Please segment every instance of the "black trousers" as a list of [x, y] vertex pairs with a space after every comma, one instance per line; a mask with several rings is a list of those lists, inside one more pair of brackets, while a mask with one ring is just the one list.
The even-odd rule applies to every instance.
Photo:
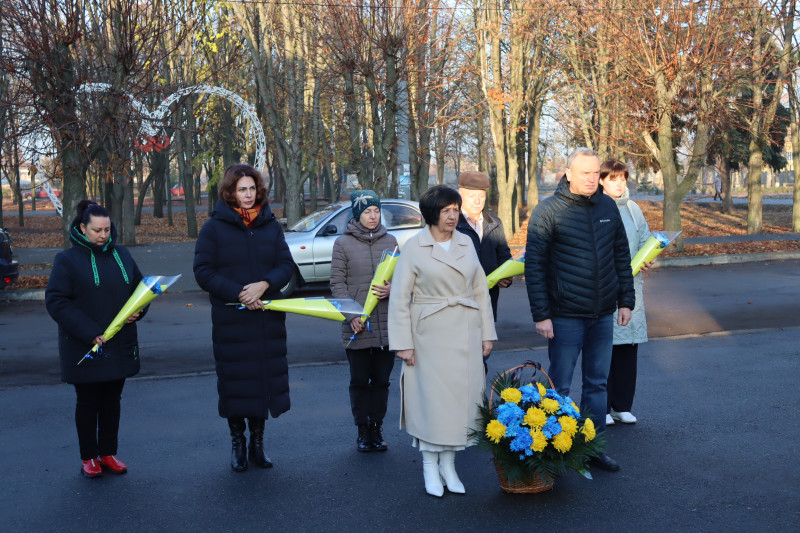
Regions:
[[631, 412], [636, 385], [638, 344], [624, 344], [622, 345], [614, 345], [612, 351], [612, 360], [607, 385], [608, 408], [607, 413], [612, 409], [618, 412]]
[[351, 378], [349, 388], [350, 401], [355, 424], [359, 425], [371, 423], [381, 424], [386, 413], [389, 395], [390, 377], [394, 364], [395, 353], [386, 347], [378, 347], [355, 350], [345, 349], [350, 366]]
[[75, 384], [77, 399], [75, 414], [75, 419], [78, 436], [81, 459], [88, 460], [99, 456], [116, 455], [118, 446], [118, 434], [120, 418], [120, 410], [121, 394], [125, 383], [125, 379], [116, 381], [82, 384]]

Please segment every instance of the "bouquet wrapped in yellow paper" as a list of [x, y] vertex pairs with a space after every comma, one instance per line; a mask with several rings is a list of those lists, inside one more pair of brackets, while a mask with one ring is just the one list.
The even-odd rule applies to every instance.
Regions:
[[386, 282], [391, 280], [396, 263], [400, 253], [396, 246], [392, 251], [388, 250], [384, 250], [380, 261], [376, 268], [363, 308], [361, 315], [362, 321], [366, 322], [378, 303], [378, 298], [373, 292], [373, 287], [377, 285], [382, 287]]
[[[315, 298], [296, 298], [277, 300], [262, 300], [262, 305], [265, 310], [279, 311], [292, 313], [338, 321], [345, 321], [348, 317], [352, 318], [361, 314], [362, 308], [354, 299], [328, 299], [321, 297]], [[242, 304], [231, 303], [227, 305], [237, 305], [239, 309], [247, 309]]]
[[638, 274], [644, 263], [653, 261], [662, 251], [666, 249], [669, 245], [682, 231], [663, 231], [661, 232], [654, 232], [642, 248], [637, 253], [631, 261], [632, 272], [634, 276]]
[[[182, 275], [172, 276], [149, 276], [142, 279], [128, 300], [106, 329], [102, 335], [107, 341], [119, 332], [126, 323], [129, 317], [139, 312], [150, 303], [158, 296], [167, 290]], [[95, 344], [92, 348], [77, 364], [79, 365], [86, 359], [93, 359], [92, 353], [97, 353], [99, 349], [99, 345]]]
[[491, 289], [501, 280], [507, 278], [523, 274], [525, 266], [525, 249], [520, 249], [515, 254], [487, 276], [488, 287]]

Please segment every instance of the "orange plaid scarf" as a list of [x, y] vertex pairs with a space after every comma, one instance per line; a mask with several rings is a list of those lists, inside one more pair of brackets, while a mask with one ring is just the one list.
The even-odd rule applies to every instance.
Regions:
[[247, 227], [250, 227], [260, 213], [261, 208], [257, 207], [249, 209], [243, 209], [238, 207], [234, 207], [234, 209], [240, 216], [242, 220]]

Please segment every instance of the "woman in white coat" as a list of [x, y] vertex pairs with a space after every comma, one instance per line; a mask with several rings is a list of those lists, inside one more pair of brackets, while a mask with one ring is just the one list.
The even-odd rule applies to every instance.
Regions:
[[464, 487], [454, 469], [455, 452], [473, 444], [468, 438], [470, 431], [477, 428], [478, 406], [484, 393], [485, 379], [482, 358], [490, 354], [496, 336], [487, 282], [470, 238], [455, 230], [460, 212], [461, 198], [456, 190], [437, 184], [420, 197], [420, 209], [427, 225], [405, 244], [395, 269], [389, 305], [389, 347], [404, 361], [400, 380], [401, 400], [400, 424], [413, 438], [413, 444], [422, 451], [425, 488], [429, 494], [441, 497], [445, 484], [450, 492], [465, 493]]
[[[608, 399], [606, 425], [612, 425], [617, 421], [629, 424], [636, 423], [637, 419], [631, 412], [636, 385], [638, 345], [648, 341], [647, 328], [643, 296], [643, 273], [654, 263], [650, 262], [644, 264], [640, 271], [634, 278], [634, 283], [636, 303], [630, 321], [626, 327], [617, 326], [615, 312], [614, 323], [612, 359], [607, 385], [607, 395]], [[629, 174], [627, 166], [619, 160], [609, 159], [600, 166], [600, 181], [604, 192], [615, 200], [621, 215], [629, 243], [631, 257], [635, 256], [651, 236], [647, 222], [639, 206], [629, 198], [627, 183]]]

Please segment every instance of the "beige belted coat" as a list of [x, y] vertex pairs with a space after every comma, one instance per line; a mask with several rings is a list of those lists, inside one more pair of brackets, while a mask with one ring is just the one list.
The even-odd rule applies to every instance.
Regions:
[[400, 425], [412, 436], [429, 443], [445, 446], [468, 446], [468, 430], [477, 428], [478, 404], [483, 396], [485, 380], [482, 358], [482, 341], [497, 339], [486, 278], [469, 237], [455, 230], [449, 252], [436, 242], [427, 226], [404, 245], [395, 269], [389, 303], [389, 341], [391, 350], [414, 349], [416, 362], [413, 366], [403, 364], [400, 381], [401, 401]]

